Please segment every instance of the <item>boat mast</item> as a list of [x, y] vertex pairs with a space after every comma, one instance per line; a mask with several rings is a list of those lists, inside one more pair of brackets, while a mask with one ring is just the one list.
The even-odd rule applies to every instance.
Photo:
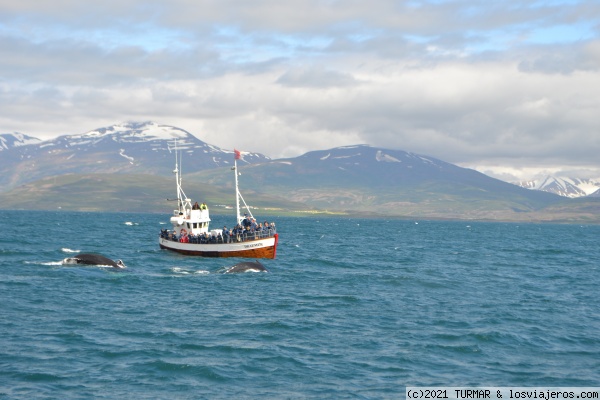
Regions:
[[238, 157], [234, 158], [234, 167], [235, 181], [236, 201], [236, 206], [237, 218], [236, 220], [238, 224], [241, 223], [242, 219], [240, 213], [240, 206], [239, 197], [240, 197], [238, 185], [238, 181], [237, 162], [237, 158]]
[[181, 189], [181, 182], [179, 177], [178, 158], [176, 144], [176, 140], [175, 143], [175, 168], [173, 172], [175, 173], [177, 190], [178, 208], [179, 212], [183, 211], [182, 210], [182, 202], [180, 193]]
[[[186, 201], [188, 200], [182, 188], [182, 175], [180, 175], [181, 170], [180, 172], [181, 157], [178, 158], [177, 138], [175, 139], [173, 149], [175, 153], [175, 168], [173, 172], [175, 173], [177, 189], [178, 210], [180, 213], [184, 211], [184, 198]], [[168, 149], [171, 150], [171, 148]]]
[[236, 201], [237, 218], [237, 222], [239, 225], [244, 218], [240, 214], [240, 200], [241, 200], [248, 213], [251, 218], [254, 218], [248, 206], [239, 191], [238, 182], [237, 160], [240, 156], [236, 149], [235, 151], [234, 165], [233, 169], [235, 174], [235, 179]]

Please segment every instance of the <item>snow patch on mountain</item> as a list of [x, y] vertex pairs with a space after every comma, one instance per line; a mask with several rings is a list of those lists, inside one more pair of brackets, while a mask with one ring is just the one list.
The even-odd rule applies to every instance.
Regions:
[[15, 133], [0, 134], [0, 151], [10, 149], [8, 148], [23, 146], [31, 144], [37, 144], [41, 142], [41, 140], [37, 138], [31, 137], [22, 133], [14, 132]]
[[426, 163], [427, 163], [434, 165], [438, 165], [435, 162], [428, 158], [420, 156], [418, 156], [420, 159]]
[[378, 162], [402, 162], [402, 161], [396, 158], [384, 153], [381, 150], [377, 151], [377, 152], [375, 157]]
[[361, 157], [361, 153], [358, 153], [354, 154], [339, 156], [335, 156], [331, 158], [335, 159], [344, 159], [357, 157]]
[[130, 161], [130, 162], [132, 165], [135, 159], [132, 157], [126, 155], [125, 153], [125, 149], [120, 149], [119, 155]]
[[74, 142], [78, 145], [90, 144], [90, 139], [94, 144], [109, 136], [113, 140], [120, 143], [161, 140], [185, 139], [188, 137], [188, 133], [178, 128], [159, 124], [150, 121], [139, 123], [127, 123], [117, 124], [112, 126], [90, 131], [82, 134], [69, 136], [69, 140]]

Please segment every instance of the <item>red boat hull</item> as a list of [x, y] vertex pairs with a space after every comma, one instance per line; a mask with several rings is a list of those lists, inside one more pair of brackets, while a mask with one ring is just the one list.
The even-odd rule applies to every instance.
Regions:
[[159, 239], [159, 244], [162, 249], [174, 251], [181, 254], [193, 256], [206, 257], [217, 257], [264, 258], [271, 259], [275, 259], [278, 240], [278, 234], [275, 234], [273, 237], [242, 242], [236, 242], [224, 244], [200, 244], [182, 243], [162, 238]]

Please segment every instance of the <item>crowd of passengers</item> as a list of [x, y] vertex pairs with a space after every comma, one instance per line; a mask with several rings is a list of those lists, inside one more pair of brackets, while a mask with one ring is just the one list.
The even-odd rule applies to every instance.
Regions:
[[247, 216], [230, 231], [225, 225], [220, 234], [214, 236], [210, 232], [196, 235], [186, 231], [182, 234], [178, 235], [173, 231], [165, 229], [161, 229], [161, 237], [170, 240], [185, 243], [207, 244], [210, 243], [227, 243], [266, 238], [272, 236], [276, 233], [275, 222], [270, 222], [256, 223], [255, 219]]

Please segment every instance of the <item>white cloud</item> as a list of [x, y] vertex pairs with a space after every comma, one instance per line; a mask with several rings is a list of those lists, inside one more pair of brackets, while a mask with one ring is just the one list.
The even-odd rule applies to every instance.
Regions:
[[589, 1], [561, 1], [447, 2], [374, 0], [369, 2], [317, 0], [295, 1], [172, 1], [110, 0], [92, 3], [68, 0], [49, 3], [27, 0], [0, 4], [0, 132], [18, 131], [41, 138], [76, 133], [127, 120], [153, 120], [187, 129], [205, 141], [226, 148], [239, 147], [277, 157], [295, 156], [310, 150], [362, 143], [413, 151], [463, 165], [479, 166], [503, 174], [512, 169], [532, 173], [529, 167], [598, 169], [600, 138], [597, 114], [600, 104], [596, 89], [600, 86], [600, 3]]

